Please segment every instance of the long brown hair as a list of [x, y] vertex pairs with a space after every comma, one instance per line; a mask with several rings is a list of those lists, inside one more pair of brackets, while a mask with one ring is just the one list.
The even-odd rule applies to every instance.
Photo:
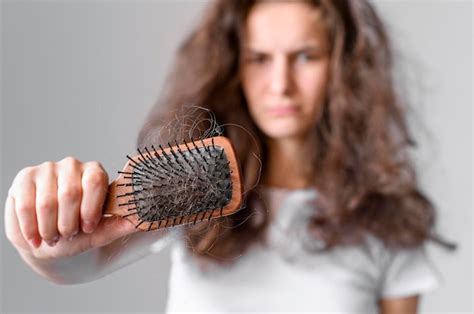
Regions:
[[[442, 242], [432, 234], [436, 215], [432, 203], [418, 187], [415, 172], [406, 150], [415, 144], [405, 120], [405, 106], [395, 91], [392, 75], [393, 58], [389, 41], [383, 24], [373, 7], [367, 1], [315, 0], [310, 2], [321, 11], [330, 40], [330, 79], [326, 102], [312, 137], [314, 144], [307, 153], [309, 170], [315, 177], [315, 187], [322, 196], [316, 205], [319, 209], [307, 226], [316, 239], [325, 241], [326, 248], [362, 241], [363, 235], [369, 233], [379, 238], [389, 247], [410, 247], [419, 245], [428, 238]], [[213, 111], [219, 124], [224, 125], [224, 135], [231, 139], [235, 147], [245, 180], [247, 203], [242, 210], [232, 216], [184, 227], [190, 250], [203, 259], [224, 262], [242, 254], [253, 244], [261, 241], [268, 223], [267, 211], [258, 210], [258, 159], [265, 165], [266, 147], [260, 132], [252, 120], [247, 109], [247, 103], [238, 78], [240, 51], [245, 20], [256, 0], [223, 0], [211, 2], [201, 21], [178, 49], [175, 62], [162, 95], [151, 112], [139, 135], [138, 144], [142, 146], [177, 138], [176, 127], [162, 127], [175, 120], [176, 112], [186, 112], [186, 104], [196, 104]], [[252, 135], [247, 136], [229, 124], [240, 125]]]

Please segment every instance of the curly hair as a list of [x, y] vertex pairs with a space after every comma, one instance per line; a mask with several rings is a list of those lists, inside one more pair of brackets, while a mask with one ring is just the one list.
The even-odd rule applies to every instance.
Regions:
[[[316, 240], [323, 240], [327, 248], [363, 241], [364, 234], [373, 234], [389, 247], [410, 247], [419, 245], [429, 238], [445, 244], [433, 231], [436, 211], [427, 196], [420, 191], [413, 165], [408, 156], [408, 149], [415, 144], [407, 125], [405, 114], [407, 108], [396, 92], [392, 76], [393, 58], [388, 37], [383, 24], [374, 8], [367, 1], [315, 0], [309, 2], [320, 10], [330, 39], [330, 79], [323, 111], [312, 134], [313, 145], [306, 153], [308, 157], [308, 172], [314, 177], [315, 187], [321, 196], [315, 204], [315, 214], [307, 226]], [[224, 126], [224, 134], [232, 140], [244, 175], [244, 186], [248, 189], [247, 206], [232, 216], [184, 227], [190, 251], [197, 257], [222, 263], [242, 254], [253, 244], [261, 241], [269, 220], [266, 210], [259, 210], [259, 219], [248, 219], [260, 206], [257, 181], [259, 167], [254, 154], [265, 164], [267, 148], [261, 133], [251, 119], [238, 75], [240, 52], [246, 19], [256, 0], [223, 0], [211, 2], [200, 22], [178, 49], [175, 62], [162, 95], [152, 110], [139, 135], [138, 142], [140, 146], [167, 140], [177, 135], [171, 131], [167, 133], [160, 126], [171, 121], [176, 111], [187, 107], [183, 104], [193, 103], [211, 110], [221, 124], [239, 124], [252, 134], [256, 141], [232, 128]]]

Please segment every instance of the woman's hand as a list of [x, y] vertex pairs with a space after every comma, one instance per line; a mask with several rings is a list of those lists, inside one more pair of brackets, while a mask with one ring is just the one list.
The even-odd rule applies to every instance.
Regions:
[[41, 260], [53, 259], [76, 255], [89, 249], [104, 246], [118, 238], [135, 231], [133, 224], [122, 218], [102, 218], [103, 205], [107, 195], [108, 187], [108, 176], [99, 162], [89, 162], [83, 163], [72, 157], [68, 157], [58, 162], [46, 162], [40, 165], [22, 169], [15, 178], [8, 194], [5, 210], [5, 227], [7, 237], [23, 257], [28, 257]]

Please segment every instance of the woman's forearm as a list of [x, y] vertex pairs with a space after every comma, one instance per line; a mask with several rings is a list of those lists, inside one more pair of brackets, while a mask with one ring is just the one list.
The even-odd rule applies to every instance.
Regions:
[[26, 253], [20, 253], [23, 259], [32, 269], [43, 277], [57, 284], [78, 284], [93, 281], [109, 274], [142, 258], [157, 250], [156, 248], [166, 246], [171, 240], [171, 234], [165, 230], [160, 230], [153, 232], [140, 232], [120, 238], [105, 246], [98, 248], [88, 250], [80, 254], [73, 256], [54, 259], [38, 259], [33, 256]]

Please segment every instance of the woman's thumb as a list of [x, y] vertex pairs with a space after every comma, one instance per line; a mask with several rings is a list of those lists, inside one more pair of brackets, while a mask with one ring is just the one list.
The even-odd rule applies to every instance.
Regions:
[[140, 231], [139, 229], [135, 228], [134, 224], [126, 219], [116, 216], [111, 216], [113, 217], [102, 218], [99, 224], [94, 232], [90, 236], [92, 237], [91, 242], [92, 248], [104, 246], [117, 239], [127, 235], [133, 233]]

